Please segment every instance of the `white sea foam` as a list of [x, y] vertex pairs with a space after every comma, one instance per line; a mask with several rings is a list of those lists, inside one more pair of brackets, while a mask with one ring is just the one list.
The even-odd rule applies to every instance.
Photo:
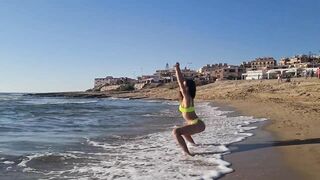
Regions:
[[35, 154], [27, 156], [18, 164], [18, 166], [23, 167], [27, 167], [27, 163], [34, 158], [41, 156], [43, 154]]
[[5, 161], [0, 163], [7, 164], [14, 164], [14, 162], [12, 161]]
[[145, 114], [141, 116], [146, 117], [156, 117], [160, 115], [155, 114]]
[[17, 165], [20, 167], [24, 168], [23, 171], [26, 172], [37, 172], [37, 170], [30, 167], [28, 165], [29, 162], [35, 159], [46, 157], [53, 156], [57, 156], [59, 157], [61, 161], [68, 159], [72, 159], [71, 158], [75, 159], [80, 158], [73, 153], [51, 153], [48, 152], [44, 153], [38, 153], [34, 154], [24, 157], [24, 159]]
[[39, 105], [43, 105], [48, 104], [48, 105], [53, 104], [51, 105], [58, 104], [79, 104], [94, 103], [98, 102], [98, 100], [82, 99], [71, 99], [53, 98], [40, 98], [38, 99], [33, 99], [24, 101], [24, 103], [29, 104]]
[[144, 102], [157, 103], [162, 103], [163, 101], [162, 100], [158, 100], [154, 99], [153, 100], [149, 99], [148, 100], [142, 99], [137, 99], [136, 101]]
[[[87, 154], [92, 161], [74, 166], [70, 169], [62, 171], [52, 171], [46, 174], [52, 177], [71, 179], [139, 179], [215, 179], [222, 175], [234, 171], [230, 167], [230, 163], [223, 160], [223, 155], [230, 153], [227, 145], [236, 142], [241, 141], [254, 134], [246, 132], [255, 128], [247, 126], [252, 123], [265, 120], [246, 116], [230, 117], [225, 116], [228, 112], [219, 110], [218, 108], [212, 107], [207, 103], [202, 103], [197, 106], [197, 112], [206, 125], [206, 130], [199, 134], [194, 135], [193, 137], [197, 144], [196, 146], [189, 146], [190, 151], [196, 155], [192, 157], [183, 156], [180, 147], [178, 147], [173, 138], [170, 130], [137, 137], [115, 143], [110, 141], [110, 143], [87, 139], [87, 145], [100, 149], [101, 152]], [[36, 157], [36, 155], [29, 157], [18, 165], [27, 168], [27, 162]], [[76, 155], [82, 155], [82, 153], [69, 151], [66, 155], [70, 155], [69, 153]]]
[[162, 101], [162, 104], [174, 105], [178, 105], [179, 103], [176, 101]]
[[7, 93], [2, 94], [4, 93], [0, 93], [0, 101], [11, 101], [18, 100], [22, 98], [23, 98], [23, 94], [15, 93], [5, 94]]
[[107, 97], [109, 98], [105, 98], [109, 100], [114, 100], [119, 101], [120, 100], [127, 101], [131, 99], [129, 98], [123, 98], [111, 97]]

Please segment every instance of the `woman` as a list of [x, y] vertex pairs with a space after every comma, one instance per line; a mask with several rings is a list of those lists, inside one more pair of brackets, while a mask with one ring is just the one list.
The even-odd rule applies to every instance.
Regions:
[[195, 112], [194, 105], [194, 100], [196, 93], [196, 86], [194, 81], [192, 80], [183, 80], [183, 78], [179, 65], [179, 63], [176, 63], [175, 69], [176, 71], [176, 75], [180, 90], [180, 104], [179, 109], [181, 112], [183, 117], [186, 121], [186, 125], [182, 127], [175, 128], [173, 131], [173, 134], [176, 140], [181, 147], [184, 153], [187, 155], [194, 156], [189, 151], [187, 146], [185, 140], [193, 144], [195, 144], [193, 139], [192, 139], [191, 135], [198, 133], [199, 133], [205, 130], [205, 124], [198, 117]]

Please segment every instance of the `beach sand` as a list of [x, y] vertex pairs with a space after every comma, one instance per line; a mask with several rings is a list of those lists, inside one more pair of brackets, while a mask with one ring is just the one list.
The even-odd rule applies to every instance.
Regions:
[[[286, 165], [283, 158], [282, 154], [279, 150], [277, 144], [275, 143], [276, 139], [273, 134], [269, 131], [265, 130], [265, 127], [270, 124], [270, 120], [258, 123], [250, 124], [250, 126], [255, 126], [258, 128], [253, 130], [247, 131], [254, 134], [253, 136], [249, 137], [244, 141], [237, 142], [232, 144], [228, 147], [232, 153], [224, 156], [224, 159], [232, 164], [231, 167], [235, 172], [224, 175], [221, 179], [228, 180], [243, 180], [258, 179], [262, 180], [277, 179], [281, 179], [299, 180], [303, 178], [291, 168]], [[235, 108], [219, 103], [214, 103], [214, 107], [215, 106], [221, 107], [218, 109], [229, 111], [235, 111], [227, 116], [239, 116], [244, 114], [237, 112]]]
[[253, 124], [259, 127], [259, 128], [255, 130], [251, 131], [254, 135], [241, 142], [235, 143], [228, 147], [232, 153], [224, 157], [224, 161], [225, 160], [232, 163], [231, 168], [234, 169], [234, 173], [227, 174], [221, 179], [228, 180], [257, 180], [255, 179], [264, 180], [282, 180], [286, 179], [295, 180], [300, 180], [304, 178], [301, 175], [285, 164], [284, 158], [281, 152], [279, 151], [278, 146], [275, 146], [273, 142], [275, 140], [271, 133], [263, 129], [262, 124]]
[[319, 133], [320, 121], [318, 113], [302, 113], [289, 106], [285, 106], [284, 104], [268, 103], [244, 101], [230, 101], [228, 104], [233, 106], [240, 112], [247, 115], [251, 115], [257, 117], [265, 117], [270, 118], [271, 122], [265, 129], [273, 133], [276, 138], [276, 140], [273, 148], [275, 148], [281, 152], [287, 166], [288, 166], [303, 176], [303, 179], [320, 179], [320, 135]]

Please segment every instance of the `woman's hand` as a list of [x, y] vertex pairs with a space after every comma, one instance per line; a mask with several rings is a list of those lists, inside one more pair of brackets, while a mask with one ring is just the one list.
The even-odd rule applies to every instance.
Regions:
[[180, 66], [179, 62], [176, 62], [175, 67], [177, 68], [181, 67]]

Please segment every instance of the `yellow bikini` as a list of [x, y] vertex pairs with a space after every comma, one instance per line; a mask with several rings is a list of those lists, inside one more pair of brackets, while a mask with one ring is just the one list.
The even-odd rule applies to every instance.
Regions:
[[185, 113], [189, 112], [187, 113], [194, 112], [195, 110], [194, 106], [191, 106], [187, 108], [182, 107], [180, 103], [179, 110], [181, 112]]
[[199, 121], [198, 117], [197, 119], [192, 120], [188, 120], [187, 124], [190, 125], [194, 125], [198, 123]]
[[[185, 113], [195, 112], [195, 110], [194, 106], [191, 106], [187, 108], [182, 107], [180, 103], [179, 110], [180, 112]], [[197, 119], [191, 120], [186, 121], [188, 122], [188, 125], [193, 125], [198, 123], [199, 121], [198, 117]]]

